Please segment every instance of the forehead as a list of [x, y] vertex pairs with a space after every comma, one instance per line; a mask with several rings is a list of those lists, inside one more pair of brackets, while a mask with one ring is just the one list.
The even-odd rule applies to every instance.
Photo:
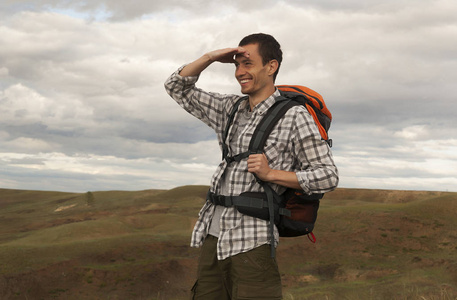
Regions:
[[247, 44], [249, 45], [240, 46], [245, 49], [246, 49], [249, 54], [249, 58], [247, 58], [244, 56], [240, 54], [238, 54], [235, 56], [235, 60], [238, 61], [244, 60], [245, 59], [252, 60], [261, 59], [258, 49], [258, 44]]

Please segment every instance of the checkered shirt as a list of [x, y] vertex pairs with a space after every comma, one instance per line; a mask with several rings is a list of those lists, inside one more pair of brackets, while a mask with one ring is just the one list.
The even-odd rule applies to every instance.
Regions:
[[[338, 181], [338, 172], [327, 144], [321, 137], [312, 117], [303, 106], [293, 106], [279, 121], [268, 138], [264, 149], [270, 168], [275, 169], [295, 172], [301, 187], [306, 193], [323, 193], [328, 192], [336, 188]], [[241, 96], [207, 92], [195, 86], [199, 76], [183, 77], [179, 75], [182, 66], [166, 80], [165, 87], [167, 92], [182, 108], [215, 130], [220, 145], [222, 145], [222, 134], [225, 129], [229, 114], [234, 104]], [[233, 207], [225, 208], [221, 216], [217, 255], [219, 260], [247, 251], [264, 244], [269, 243], [269, 230], [267, 221], [241, 214]], [[220, 193], [221, 183], [223, 179], [230, 195], [238, 195], [243, 192], [254, 192], [263, 191], [261, 186], [256, 181], [253, 175], [247, 171], [247, 159], [237, 162], [232, 162], [229, 166], [223, 159], [211, 179], [210, 190], [216, 194]], [[239, 114], [250, 109], [248, 101], [242, 103], [235, 117], [227, 138], [229, 145], [229, 157], [247, 151], [250, 140], [256, 127], [266, 112], [275, 103], [275, 97], [280, 96], [277, 90], [275, 93], [255, 107], [247, 124], [241, 128], [237, 140], [231, 140], [239, 122]], [[192, 234], [191, 247], [200, 247], [208, 233], [215, 207], [212, 203], [206, 201], [200, 212]], [[271, 184], [274, 190], [280, 193], [284, 191], [284, 187]], [[275, 227], [275, 245], [279, 240], [279, 236]]]

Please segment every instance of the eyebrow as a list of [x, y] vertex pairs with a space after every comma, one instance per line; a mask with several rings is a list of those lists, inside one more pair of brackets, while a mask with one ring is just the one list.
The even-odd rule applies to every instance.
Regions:
[[238, 54], [238, 55], [235, 56], [235, 62], [236, 64], [248, 62], [252, 62], [253, 60], [249, 58], [247, 58]]

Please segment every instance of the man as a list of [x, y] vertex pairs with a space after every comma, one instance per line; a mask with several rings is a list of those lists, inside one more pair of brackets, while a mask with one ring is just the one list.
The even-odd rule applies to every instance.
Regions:
[[[202, 247], [196, 282], [192, 290], [193, 299], [281, 299], [282, 295], [280, 275], [275, 259], [270, 256], [268, 221], [241, 214], [236, 208], [213, 205], [208, 199], [201, 210], [192, 235], [191, 247]], [[231, 156], [247, 151], [252, 133], [265, 113], [275, 102], [275, 98], [280, 95], [274, 84], [282, 61], [282, 52], [279, 44], [272, 36], [264, 34], [254, 34], [246, 37], [240, 42], [238, 47], [216, 50], [205, 54], [195, 61], [178, 69], [165, 83], [166, 90], [175, 101], [187, 111], [214, 129], [222, 146], [222, 134], [228, 121], [228, 116], [235, 102], [241, 98], [237, 95], [226, 95], [204, 91], [195, 86], [199, 75], [214, 62], [235, 64], [235, 76], [241, 87], [241, 92], [249, 97], [241, 104], [235, 116], [227, 138], [227, 145]], [[212, 178], [210, 191], [218, 195], [234, 196], [246, 192], [263, 192], [262, 188], [254, 176], [268, 183], [276, 192], [281, 193], [288, 187], [302, 189], [308, 193], [324, 193], [336, 188], [338, 181], [338, 174], [328, 146], [321, 138], [317, 128], [311, 116], [303, 106], [293, 106], [279, 121], [269, 136], [262, 154], [254, 154], [243, 160], [229, 163], [225, 159], [221, 162]], [[274, 240], [276, 246], [280, 238], [275, 227]]]

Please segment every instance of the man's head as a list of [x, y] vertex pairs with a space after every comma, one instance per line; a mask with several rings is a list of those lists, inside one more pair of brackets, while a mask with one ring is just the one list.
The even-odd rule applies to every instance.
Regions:
[[247, 37], [242, 40], [238, 48], [239, 53], [235, 55], [235, 65], [236, 67], [235, 76], [240, 84], [242, 93], [248, 95], [252, 106], [259, 102], [264, 100], [270, 96], [275, 90], [274, 82], [278, 71], [280, 62], [282, 59], [282, 52], [279, 45], [273, 37], [265, 34], [255, 34]]
[[267, 34], [259, 33], [256, 34], [252, 34], [245, 37], [240, 41], [239, 46], [243, 47], [250, 44], [257, 44], [259, 53], [262, 58], [263, 64], [265, 65], [271, 61], [275, 59], [278, 63], [278, 67], [272, 79], [275, 80], [279, 71], [280, 66], [282, 61], [282, 51], [280, 45], [273, 36]]

